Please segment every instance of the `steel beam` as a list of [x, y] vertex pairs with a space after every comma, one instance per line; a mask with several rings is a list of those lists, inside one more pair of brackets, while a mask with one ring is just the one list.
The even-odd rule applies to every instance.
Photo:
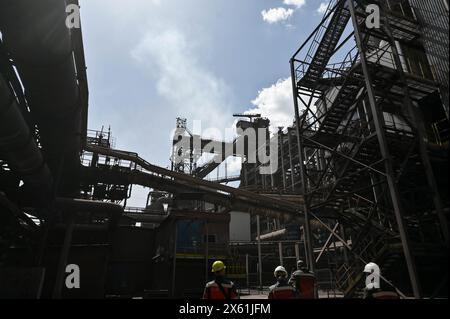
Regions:
[[421, 160], [425, 171], [428, 184], [432, 191], [434, 204], [439, 220], [443, 237], [446, 245], [449, 246], [449, 233], [447, 220], [443, 212], [442, 202], [427, 149], [425, 142], [427, 140], [426, 131], [424, 124], [423, 119], [420, 115], [420, 110], [413, 105], [410, 95], [405, 73], [403, 69], [403, 64], [400, 58], [400, 54], [397, 47], [397, 42], [392, 34], [392, 31], [389, 24], [389, 17], [386, 15], [385, 31], [390, 39], [392, 52], [398, 73], [399, 73], [404, 97], [404, 101], [410, 116], [415, 126], [418, 139]]
[[366, 86], [366, 90], [370, 105], [380, 147], [381, 154], [385, 160], [386, 178], [388, 184], [397, 224], [399, 231], [412, 288], [415, 298], [420, 298], [421, 294], [418, 276], [414, 258], [412, 254], [406, 226], [403, 217], [403, 209], [401, 204], [400, 195], [395, 182], [395, 173], [392, 164], [384, 128], [384, 119], [381, 110], [377, 104], [373, 84], [371, 73], [368, 67], [357, 17], [353, 0], [347, 0], [350, 12], [355, 35], [355, 39], [360, 53], [360, 60], [365, 78]]
[[262, 259], [261, 248], [260, 229], [260, 217], [258, 214], [256, 218], [257, 220], [257, 234], [258, 252], [258, 269], [259, 285], [261, 292], [263, 287], [262, 280]]
[[328, 249], [329, 243], [330, 245], [331, 240], [333, 237], [333, 232], [337, 232], [336, 231], [340, 224], [338, 223], [337, 222], [333, 229], [333, 230], [332, 234], [331, 232], [326, 242], [322, 248], [321, 249], [318, 256], [317, 257], [315, 262], [317, 263], [320, 259], [326, 249]]
[[291, 130], [292, 129], [288, 128], [288, 145], [289, 157], [289, 161], [291, 173], [291, 184], [292, 190], [294, 193], [295, 189], [295, 177], [293, 161], [292, 139], [291, 134]]
[[311, 228], [309, 216], [309, 210], [307, 196], [307, 186], [305, 170], [304, 159], [304, 150], [302, 141], [302, 137], [300, 135], [300, 120], [298, 104], [297, 93], [297, 86], [295, 80], [295, 76], [294, 61], [295, 60], [291, 59], [291, 74], [292, 86], [294, 102], [294, 106], [296, 125], [297, 135], [298, 151], [300, 170], [300, 180], [302, 188], [304, 199], [302, 206], [305, 220], [304, 222], [305, 230], [305, 240], [306, 250], [307, 256], [306, 256], [308, 268], [313, 272], [315, 271], [315, 267], [314, 254], [313, 250]]

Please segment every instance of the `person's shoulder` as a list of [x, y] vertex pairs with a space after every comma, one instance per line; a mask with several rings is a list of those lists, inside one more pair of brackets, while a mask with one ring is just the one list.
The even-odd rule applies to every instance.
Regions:
[[234, 282], [227, 278], [226, 278], [222, 281], [226, 284], [229, 284], [234, 285]]
[[221, 281], [222, 286], [227, 287], [233, 287], [235, 286], [234, 282], [230, 280], [225, 278], [226, 279], [223, 279], [222, 283]]
[[205, 286], [207, 288], [214, 286], [216, 284], [214, 280], [213, 281], [207, 282]]
[[309, 270], [301, 270], [300, 273], [301, 276], [310, 277], [315, 277], [315, 274]]

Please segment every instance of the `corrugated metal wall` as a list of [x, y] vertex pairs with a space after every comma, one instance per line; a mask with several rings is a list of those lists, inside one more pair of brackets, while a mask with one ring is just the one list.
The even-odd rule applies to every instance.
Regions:
[[424, 46], [435, 77], [441, 86], [441, 94], [445, 107], [447, 118], [449, 117], [449, 13], [447, 4], [442, 0], [409, 0], [412, 6], [418, 19], [422, 26]]

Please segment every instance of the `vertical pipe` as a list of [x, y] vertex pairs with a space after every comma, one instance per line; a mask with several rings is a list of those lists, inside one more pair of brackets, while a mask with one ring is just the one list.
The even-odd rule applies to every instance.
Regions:
[[258, 164], [253, 164], [255, 165], [251, 165], [253, 166], [254, 180], [255, 189], [259, 189], [260, 188], [258, 177], [259, 176], [258, 173]]
[[[272, 173], [271, 175], [270, 173], [270, 181], [271, 189], [272, 191], [275, 187], [275, 183], [274, 176], [275, 173]], [[272, 165], [272, 163], [269, 164]]]
[[283, 255], [282, 246], [282, 242], [279, 242], [278, 244], [279, 248], [278, 246], [279, 250], [279, 254], [280, 266], [283, 266]]
[[293, 93], [296, 128], [298, 148], [298, 152], [300, 169], [300, 179], [303, 196], [303, 203], [302, 207], [304, 215], [305, 241], [307, 256], [306, 256], [308, 268], [309, 268], [311, 272], [315, 272], [315, 263], [313, 250], [312, 237], [310, 223], [309, 209], [307, 191], [307, 184], [305, 171], [306, 167], [304, 159], [304, 150], [301, 136], [300, 127], [300, 122], [299, 109], [297, 95], [298, 93], [296, 88], [297, 88], [295, 81], [295, 70], [294, 61], [292, 58], [290, 62], [291, 66], [291, 76]]
[[298, 262], [300, 258], [299, 251], [299, 243], [295, 243], [295, 250], [296, 264], [297, 266], [297, 262]]
[[289, 159], [291, 174], [291, 184], [292, 190], [294, 193], [295, 189], [295, 180], [294, 173], [293, 156], [292, 145], [291, 134], [291, 130], [292, 129], [288, 128], [288, 143]]
[[208, 272], [209, 266], [209, 230], [208, 221], [206, 221], [205, 224], [206, 241], [205, 246], [205, 282], [209, 281], [208, 280], [208, 278], [209, 270]]
[[244, 172], [245, 187], [246, 186], [250, 185], [249, 184], [248, 179], [248, 172], [247, 165], [245, 163], [242, 165]]
[[281, 175], [282, 181], [283, 191], [286, 191], [286, 179], [285, 177], [286, 175], [284, 161], [284, 154], [283, 137], [283, 133], [282, 128], [279, 128], [279, 134], [280, 138], [279, 141], [280, 145], [280, 149], [281, 157], [280, 155], [281, 167]]
[[262, 290], [262, 261], [261, 248], [260, 229], [260, 217], [261, 216], [257, 215], [257, 235], [258, 253], [258, 268], [259, 282], [260, 290]]
[[387, 141], [384, 128], [384, 118], [377, 104], [370, 71], [368, 67], [362, 40], [359, 28], [357, 17], [353, 0], [347, 0], [352, 19], [355, 39], [360, 55], [360, 61], [365, 78], [367, 94], [369, 100], [375, 126], [380, 147], [381, 154], [384, 160], [386, 172], [386, 177], [390, 193], [396, 219], [399, 231], [405, 258], [411, 283], [415, 298], [420, 298], [420, 290], [416, 267], [410, 245], [406, 227], [403, 218], [403, 209], [401, 205], [400, 198], [395, 179], [395, 173], [390, 158]]
[[265, 190], [266, 190], [266, 175], [260, 174], [262, 185], [262, 189]]
[[247, 288], [250, 289], [249, 274], [249, 254], [246, 254], [246, 278]]
[[175, 297], [175, 291], [176, 275], [176, 271], [177, 253], [177, 223], [175, 220], [174, 225], [175, 223], [174, 241], [174, 245], [173, 262], [172, 281], [171, 294], [172, 298]]

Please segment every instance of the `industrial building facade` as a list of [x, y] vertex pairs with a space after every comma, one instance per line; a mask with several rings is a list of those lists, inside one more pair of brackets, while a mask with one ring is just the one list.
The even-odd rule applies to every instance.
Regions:
[[[241, 134], [232, 142], [215, 141], [191, 134], [184, 119], [177, 119], [172, 148], [172, 167], [167, 169], [153, 165], [129, 150], [117, 150], [110, 130], [87, 130], [88, 91], [81, 29], [67, 30], [65, 6], [79, 1], [42, 0], [30, 9], [27, 0], [0, 3], [0, 237], [0, 298], [132, 298], [200, 298], [204, 283], [210, 280], [210, 264], [219, 258], [228, 264], [229, 275], [243, 291], [252, 288], [265, 289], [273, 280], [272, 269], [281, 264], [291, 272], [301, 258], [318, 279], [318, 288], [329, 296], [358, 297], [364, 287], [363, 265], [374, 261], [381, 267], [383, 284], [393, 287], [402, 297], [448, 297], [448, 148], [449, 144], [448, 69], [448, 47], [449, 11], [448, 0], [332, 0], [319, 24], [290, 60], [292, 87], [293, 124], [271, 134], [270, 119], [256, 114], [240, 114], [236, 127], [240, 132], [250, 128], [257, 131], [255, 151], [276, 144], [278, 168], [269, 174], [261, 174], [262, 163], [250, 160], [253, 154], [248, 148], [248, 136]], [[230, 155], [242, 158], [241, 175], [207, 179]], [[67, 264], [79, 264], [86, 276], [82, 289], [70, 290], [63, 286]], [[135, 185], [150, 188], [145, 209], [126, 207]], [[367, 24], [368, 9], [375, 4], [380, 13], [380, 28]], [[204, 152], [212, 154], [212, 160], [200, 166], [196, 162]], [[227, 186], [231, 182], [240, 182], [238, 187]], [[29, 17], [20, 12], [34, 12]]]

